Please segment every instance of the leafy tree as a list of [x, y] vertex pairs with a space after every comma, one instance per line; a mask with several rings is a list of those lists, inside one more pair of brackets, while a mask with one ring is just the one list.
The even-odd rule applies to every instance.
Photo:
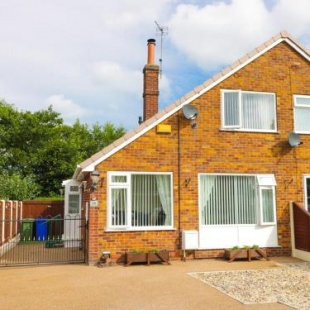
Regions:
[[85, 124], [81, 124], [78, 120], [71, 126], [65, 124], [59, 114], [50, 107], [46, 110], [34, 112], [16, 110], [14, 106], [0, 100], [0, 150], [2, 154], [0, 157], [0, 172], [7, 173], [9, 178], [17, 182], [16, 175], [28, 182], [34, 182], [40, 190], [39, 194], [42, 196], [49, 196], [58, 195], [62, 181], [71, 177], [76, 167], [76, 165], [123, 135], [126, 130], [122, 127], [116, 127], [110, 123], [103, 125], [96, 124], [91, 127]]
[[40, 192], [40, 188], [35, 182], [34, 178], [30, 176], [23, 178], [17, 173], [10, 175], [6, 172], [3, 172], [0, 176], [0, 199], [7, 200], [21, 200], [32, 199], [36, 197]]

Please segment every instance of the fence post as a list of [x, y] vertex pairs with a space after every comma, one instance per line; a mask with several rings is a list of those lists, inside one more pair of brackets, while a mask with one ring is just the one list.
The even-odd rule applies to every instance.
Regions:
[[0, 211], [1, 217], [1, 225], [0, 230], [1, 236], [0, 243], [3, 244], [4, 244], [5, 232], [5, 202], [6, 201], [2, 200], [0, 202], [0, 209], [1, 213]]
[[289, 204], [290, 214], [291, 238], [291, 239], [292, 257], [296, 257], [295, 240], [295, 233], [294, 216], [294, 208], [292, 200]]

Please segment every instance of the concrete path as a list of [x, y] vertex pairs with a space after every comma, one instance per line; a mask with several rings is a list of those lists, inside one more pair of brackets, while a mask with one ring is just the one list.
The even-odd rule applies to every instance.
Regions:
[[143, 265], [134, 265], [127, 267], [121, 265], [99, 268], [94, 266], [78, 265], [45, 266], [33, 267], [8, 267], [0, 268], [0, 308], [7, 310], [30, 309], [34, 310], [59, 309], [113, 309], [124, 309], [128, 310], [135, 309], [167, 309], [172, 310], [193, 309], [197, 310], [204, 309], [235, 309], [292, 309], [287, 306], [278, 303], [246, 305], [239, 302], [204, 283], [188, 275], [188, 272], [250, 269], [277, 268], [277, 263], [296, 262], [294, 258], [275, 258], [269, 261], [237, 261], [230, 263], [224, 260], [206, 259], [202, 260], [172, 261], [170, 265], [158, 264], [149, 266]]

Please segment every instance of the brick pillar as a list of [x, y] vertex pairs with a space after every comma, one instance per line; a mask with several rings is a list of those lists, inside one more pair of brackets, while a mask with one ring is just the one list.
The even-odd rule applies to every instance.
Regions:
[[98, 260], [100, 255], [99, 251], [98, 236], [98, 222], [99, 208], [97, 207], [91, 207], [89, 208], [88, 221], [88, 262], [91, 266], [92, 265], [99, 261]]
[[160, 67], [154, 63], [155, 61], [155, 47], [156, 43], [155, 39], [148, 39], [148, 52], [147, 63], [143, 70], [144, 77], [143, 96], [143, 122], [155, 115], [158, 111], [159, 84], [158, 82], [159, 74]]

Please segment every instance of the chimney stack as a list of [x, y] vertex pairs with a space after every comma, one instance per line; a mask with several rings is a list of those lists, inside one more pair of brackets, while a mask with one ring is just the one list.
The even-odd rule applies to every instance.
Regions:
[[146, 42], [148, 42], [148, 48], [147, 63], [144, 67], [143, 72], [144, 76], [143, 97], [143, 122], [155, 115], [158, 111], [159, 84], [159, 73], [160, 67], [155, 64], [155, 53], [156, 39], [150, 39]]

